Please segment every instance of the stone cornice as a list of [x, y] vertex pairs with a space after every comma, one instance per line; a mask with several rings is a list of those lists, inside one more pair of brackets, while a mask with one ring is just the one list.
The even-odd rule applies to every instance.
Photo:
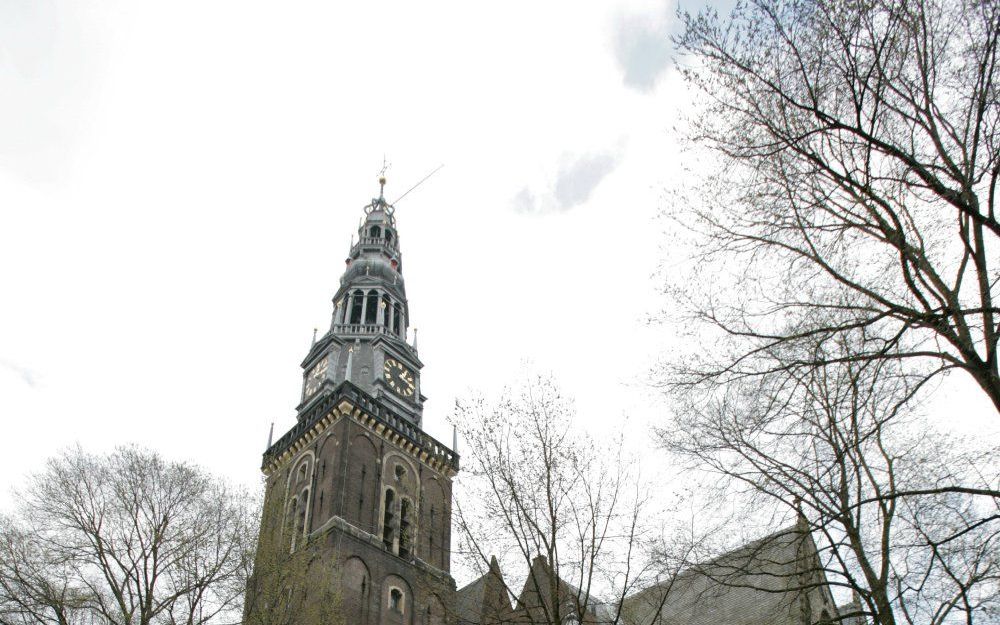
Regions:
[[329, 391], [306, 412], [295, 426], [270, 447], [263, 455], [262, 470], [265, 475], [270, 475], [293, 458], [303, 449], [341, 418], [350, 418], [364, 427], [370, 432], [388, 442], [429, 467], [450, 478], [455, 476], [459, 470], [459, 457], [457, 453], [445, 446], [403, 417], [395, 413], [349, 382], [344, 381]]
[[380, 538], [355, 526], [340, 516], [334, 515], [327, 520], [324, 524], [310, 533], [310, 541], [326, 534], [335, 528], [358, 539], [382, 550], [393, 557], [402, 559], [415, 565], [423, 571], [450, 584], [454, 582], [449, 573], [438, 568], [415, 556], [410, 559], [403, 558], [385, 549]]

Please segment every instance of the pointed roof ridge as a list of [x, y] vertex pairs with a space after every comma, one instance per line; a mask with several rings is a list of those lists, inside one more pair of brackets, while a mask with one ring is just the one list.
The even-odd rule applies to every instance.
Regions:
[[[761, 537], [729, 549], [703, 562], [696, 562], [684, 567], [675, 573], [672, 579], [675, 581], [695, 575], [705, 575], [704, 570], [715, 565], [722, 565], [726, 559], [732, 558], [746, 552], [752, 552], [757, 549], [766, 546], [777, 539], [788, 536], [800, 535], [812, 542], [815, 550], [815, 543], [804, 516], [799, 512], [795, 521]], [[651, 592], [669, 582], [668, 581], [657, 583], [637, 591], [625, 598], [625, 601], [636, 600], [646, 593]]]
[[[484, 617], [499, 618], [511, 610], [509, 592], [507, 584], [503, 577], [497, 557], [493, 555], [490, 560], [489, 567], [481, 576], [456, 591], [456, 611], [460, 617], [471, 622], [480, 622]], [[487, 595], [491, 590], [499, 592], [500, 596], [494, 598]]]

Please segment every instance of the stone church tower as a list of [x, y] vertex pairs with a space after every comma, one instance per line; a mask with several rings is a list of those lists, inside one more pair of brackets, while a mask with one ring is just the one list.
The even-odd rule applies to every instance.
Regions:
[[[250, 585], [246, 622], [268, 623], [261, 615], [278, 600], [290, 602], [286, 612], [300, 608], [301, 616], [283, 614], [286, 621], [308, 625], [333, 622], [361, 625], [404, 624], [410, 625], [443, 624], [454, 597], [454, 582], [450, 575], [451, 482], [459, 467], [458, 454], [422, 431], [421, 363], [415, 345], [407, 343], [408, 312], [399, 235], [391, 206], [381, 195], [364, 208], [364, 217], [334, 298], [330, 331], [315, 341], [301, 365], [304, 372], [296, 425], [267, 449], [262, 460], [266, 489], [258, 567], [262, 572], [267, 549], [289, 555], [281, 566], [298, 570], [258, 576], [258, 586]], [[310, 603], [329, 602], [336, 617], [332, 622]], [[278, 584], [286, 585], [271, 600], [264, 596]], [[301, 603], [289, 598], [302, 592]]]

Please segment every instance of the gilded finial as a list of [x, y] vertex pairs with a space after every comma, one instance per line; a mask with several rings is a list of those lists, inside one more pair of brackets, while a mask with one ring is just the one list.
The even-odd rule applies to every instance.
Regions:
[[385, 156], [383, 156], [383, 163], [382, 167], [380, 171], [378, 180], [380, 185], [380, 199], [384, 204], [384, 187], [386, 183], [386, 173], [390, 165]]

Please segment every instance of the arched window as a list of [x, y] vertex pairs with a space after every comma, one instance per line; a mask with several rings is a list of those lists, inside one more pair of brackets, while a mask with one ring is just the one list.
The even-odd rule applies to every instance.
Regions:
[[409, 555], [410, 547], [410, 512], [411, 504], [409, 499], [403, 498], [401, 501], [400, 513], [399, 554], [402, 558]]
[[363, 306], [363, 294], [361, 291], [357, 291], [353, 294], [349, 324], [357, 324], [361, 323], [361, 319]]
[[389, 604], [390, 609], [399, 614], [402, 614], [404, 609], [403, 602], [403, 592], [396, 588], [390, 589]]
[[365, 324], [375, 324], [377, 319], [379, 297], [379, 293], [375, 290], [368, 291], [365, 315]]
[[352, 556], [345, 562], [341, 573], [343, 582], [344, 594], [341, 608], [346, 618], [341, 622], [348, 623], [367, 623], [368, 600], [371, 589], [371, 582], [369, 573], [366, 565], [358, 556]]
[[290, 503], [288, 511], [288, 524], [289, 528], [294, 527], [294, 522], [296, 517], [298, 506], [298, 498], [293, 498]]
[[306, 502], [308, 502], [308, 491], [304, 491], [302, 497], [303, 505], [298, 507], [296, 528], [297, 534], [305, 534], [306, 516]]
[[358, 518], [360, 519], [362, 514], [364, 502], [364, 494], [366, 486], [366, 466], [362, 464], [360, 475], [360, 485], [358, 503]]
[[374, 226], [370, 229], [370, 236], [373, 238], [380, 238], [381, 236], [381, 230], [378, 225]]
[[396, 335], [400, 335], [401, 322], [402, 314], [400, 304], [395, 304], [393, 314], [394, 314], [393, 321], [393, 331]]
[[380, 310], [381, 315], [382, 313], [381, 322], [382, 324], [387, 327], [391, 324], [391, 319], [390, 321], [392, 307], [390, 298], [386, 295], [383, 295]]
[[392, 231], [391, 230], [387, 228], [385, 232], [385, 235], [386, 241], [391, 243], [393, 235]]
[[383, 531], [383, 541], [386, 547], [391, 550], [394, 542], [394, 534], [392, 522], [393, 516], [392, 512], [394, 501], [394, 491], [388, 488], [385, 493], [384, 504]]

